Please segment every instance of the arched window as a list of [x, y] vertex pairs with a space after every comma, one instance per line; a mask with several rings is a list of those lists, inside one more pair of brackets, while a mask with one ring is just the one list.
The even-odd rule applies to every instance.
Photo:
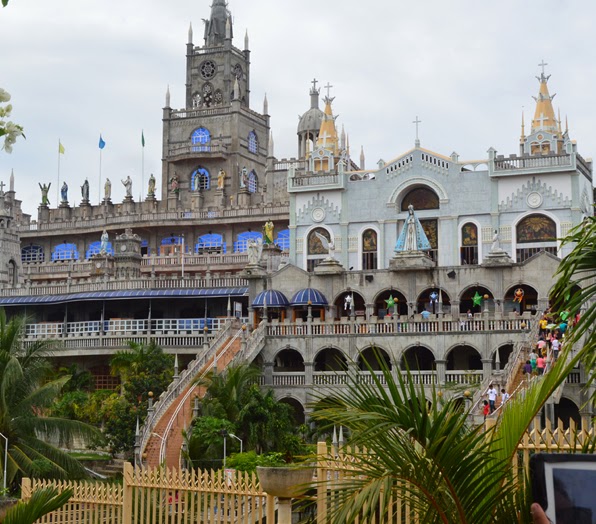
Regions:
[[30, 245], [22, 248], [21, 253], [21, 258], [22, 262], [28, 263], [35, 262], [43, 262], [45, 259], [43, 247], [38, 245]]
[[170, 236], [162, 238], [161, 242], [160, 251], [160, 255], [172, 255], [181, 253], [186, 250], [184, 243], [184, 237], [181, 235], [170, 235]]
[[144, 239], [141, 242], [141, 254], [142, 256], [149, 255], [151, 254], [148, 240]]
[[249, 173], [248, 178], [248, 182], [247, 187], [250, 193], [256, 193], [258, 189], [258, 178], [255, 171], [253, 170]]
[[460, 260], [462, 265], [476, 265], [479, 263], [478, 246], [478, 228], [474, 223], [468, 222], [462, 226], [461, 233]]
[[378, 268], [377, 255], [377, 232], [372, 229], [366, 229], [362, 235], [362, 270], [372, 270]]
[[79, 254], [76, 245], [77, 244], [67, 243], [56, 245], [52, 253], [51, 259], [52, 261], [67, 260], [79, 260]]
[[191, 191], [199, 191], [208, 190], [210, 187], [210, 176], [209, 172], [206, 168], [202, 167], [198, 167], [192, 174], [191, 179]]
[[285, 251], [289, 251], [290, 247], [290, 233], [289, 228], [285, 230], [279, 231], [278, 235], [274, 243], [278, 246]]
[[255, 131], [250, 131], [248, 135], [247, 142], [248, 140], [248, 148], [249, 152], [256, 154], [258, 153], [258, 139], [256, 134]]
[[200, 255], [209, 253], [212, 254], [217, 254], [226, 253], [226, 246], [223, 240], [222, 235], [218, 234], [208, 234], [200, 236], [195, 246], [195, 252]]
[[195, 152], [206, 151], [210, 151], [210, 147], [211, 137], [209, 130], [203, 127], [200, 127], [193, 131], [191, 137], [192, 151]]
[[18, 281], [18, 275], [16, 263], [15, 264], [14, 260], [10, 260], [8, 263], [8, 284], [13, 287], [17, 285]]
[[262, 242], [262, 234], [257, 232], [252, 232], [249, 231], [238, 234], [237, 241], [234, 242], [234, 252], [242, 252], [242, 253], [247, 251], [249, 241], [257, 241], [260, 239]]
[[[90, 259], [93, 256], [100, 253], [101, 247], [101, 241], [95, 241], [89, 245], [89, 247], [86, 252], [86, 259]], [[113, 255], [112, 243], [108, 241], [106, 250], [107, 254]]]
[[408, 192], [403, 198], [401, 204], [401, 211], [407, 211], [410, 204], [412, 204], [415, 211], [434, 209], [439, 209], [439, 197], [434, 191], [426, 187], [418, 187]]
[[545, 251], [557, 256], [557, 230], [556, 223], [547, 216], [539, 214], [533, 214], [525, 217], [519, 221], [516, 227], [516, 236], [517, 248], [516, 250], [517, 262], [522, 262], [541, 251]]
[[[329, 248], [324, 246], [327, 245], [331, 242], [331, 234], [324, 228], [319, 227], [312, 230], [308, 235], [307, 248], [307, 271], [313, 271], [318, 264], [329, 255]], [[322, 236], [326, 241], [320, 240]]]

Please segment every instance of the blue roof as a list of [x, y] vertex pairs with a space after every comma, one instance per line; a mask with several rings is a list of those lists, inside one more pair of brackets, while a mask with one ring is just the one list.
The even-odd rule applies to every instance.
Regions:
[[31, 305], [36, 304], [59, 303], [93, 300], [105, 300], [143, 298], [191, 297], [228, 296], [244, 296], [248, 291], [248, 287], [232, 287], [228, 288], [204, 288], [144, 290], [107, 291], [54, 295], [25, 296], [11, 297], [0, 297], [0, 305], [10, 306], [11, 305]]
[[312, 288], [306, 288], [296, 292], [291, 301], [291, 306], [308, 305], [309, 300], [313, 306], [323, 306], [328, 305], [328, 301], [322, 293], [316, 289]]
[[261, 292], [257, 295], [252, 303], [252, 307], [263, 308], [266, 302], [266, 307], [285, 307], [289, 305], [289, 302], [285, 295], [279, 291], [275, 290], [267, 290]]

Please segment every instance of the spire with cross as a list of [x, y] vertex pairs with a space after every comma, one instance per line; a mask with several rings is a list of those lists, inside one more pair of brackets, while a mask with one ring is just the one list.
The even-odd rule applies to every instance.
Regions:
[[327, 98], [330, 98], [330, 89], [334, 87], [335, 86], [331, 85], [328, 81], [328, 84], [323, 87], [326, 89], [327, 89]]
[[311, 90], [311, 94], [318, 94], [320, 90], [317, 90], [317, 84], [318, 82], [316, 78], [312, 78], [314, 79], [310, 82], [313, 86]]
[[423, 122], [420, 120], [419, 119], [417, 114], [415, 120], [411, 123], [415, 124], [416, 130], [416, 134], [415, 147], [420, 147], [419, 132], [419, 124]]

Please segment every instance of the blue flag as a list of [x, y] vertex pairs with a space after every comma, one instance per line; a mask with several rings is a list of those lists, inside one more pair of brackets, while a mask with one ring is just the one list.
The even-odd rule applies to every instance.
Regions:
[[99, 144], [99, 149], [103, 149], [105, 147], [106, 143], [103, 139], [100, 133]]

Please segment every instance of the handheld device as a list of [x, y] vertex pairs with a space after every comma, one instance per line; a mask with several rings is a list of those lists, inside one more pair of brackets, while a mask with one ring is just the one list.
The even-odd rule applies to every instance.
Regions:
[[539, 503], [553, 524], [596, 524], [596, 455], [562, 453], [558, 454], [539, 453], [531, 457], [530, 468], [534, 501]]

